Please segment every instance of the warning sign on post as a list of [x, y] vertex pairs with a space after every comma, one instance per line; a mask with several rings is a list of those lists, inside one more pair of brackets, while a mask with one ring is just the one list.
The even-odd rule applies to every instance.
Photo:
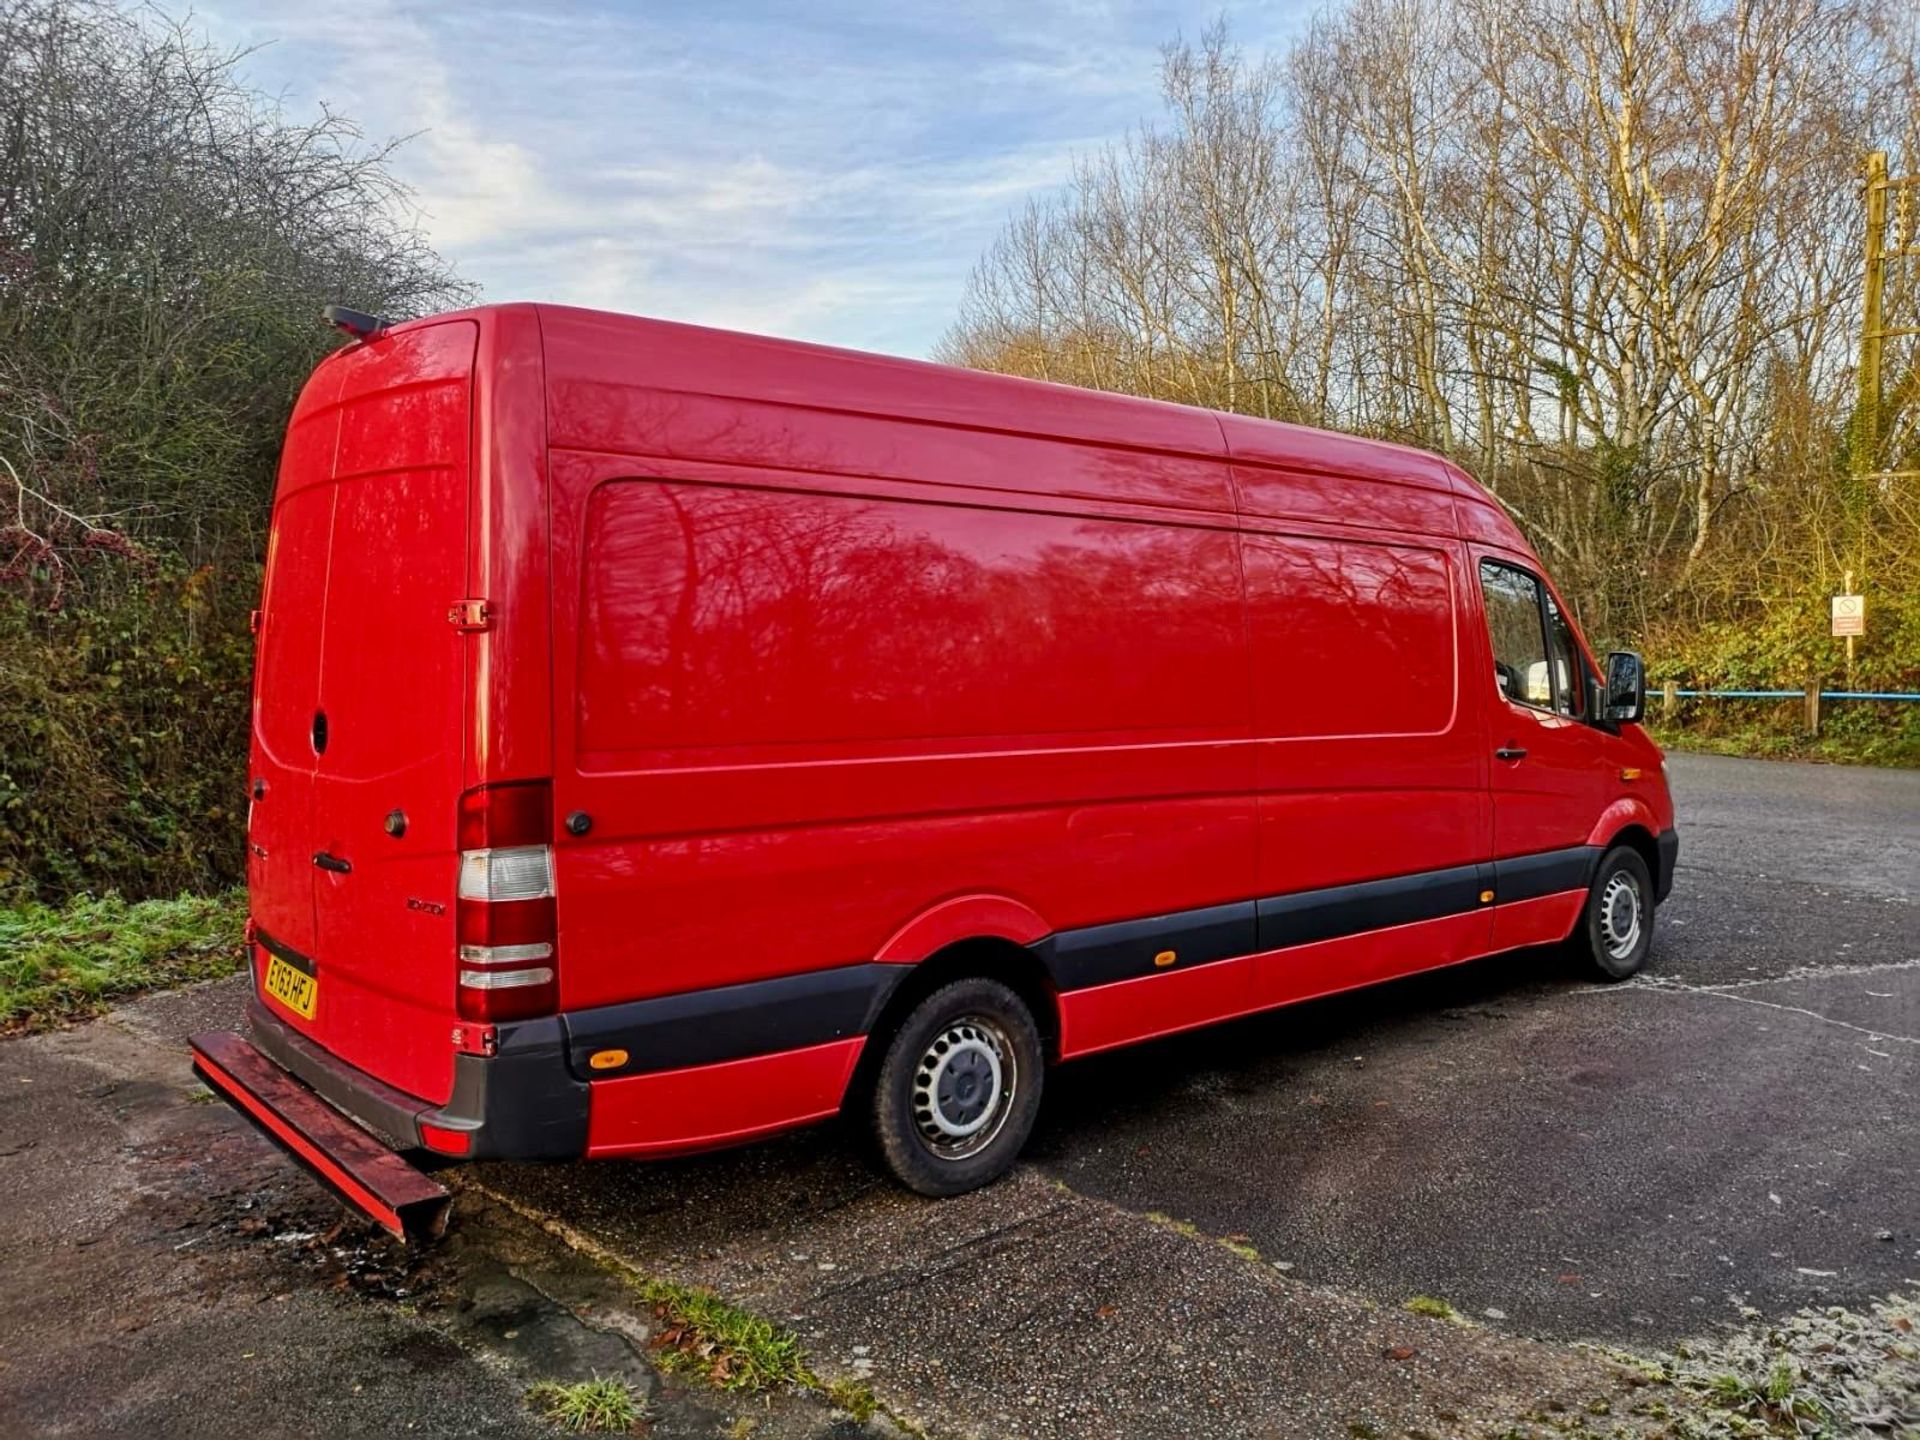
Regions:
[[1833, 637], [1864, 636], [1864, 597], [1860, 595], [1834, 595], [1831, 599], [1831, 633]]

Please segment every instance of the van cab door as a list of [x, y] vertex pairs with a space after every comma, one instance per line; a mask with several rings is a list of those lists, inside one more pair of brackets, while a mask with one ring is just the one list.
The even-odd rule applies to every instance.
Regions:
[[1542, 939], [1525, 929], [1525, 913], [1506, 909], [1522, 901], [1584, 888], [1591, 858], [1585, 844], [1618, 787], [1619, 740], [1589, 722], [1588, 663], [1551, 588], [1530, 564], [1500, 551], [1477, 551], [1476, 576], [1488, 649], [1485, 683], [1489, 689], [1490, 786], [1493, 800], [1497, 949]]

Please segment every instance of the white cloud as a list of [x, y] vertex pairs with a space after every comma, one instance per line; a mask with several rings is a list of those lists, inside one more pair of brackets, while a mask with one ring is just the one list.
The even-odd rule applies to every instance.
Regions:
[[1117, 136], [1156, 109], [1157, 48], [1177, 31], [1197, 32], [1213, 12], [1197, 3], [1159, 12], [1117, 0], [1034, 6], [1019, 0], [978, 0], [968, 7], [863, 5], [853, 0], [747, 0], [727, 5], [577, 4], [534, 10], [482, 3], [440, 8], [392, 0], [262, 0], [243, 11], [201, 11], [221, 40], [271, 44], [248, 67], [297, 109], [324, 101], [378, 135], [414, 135], [396, 158], [433, 242], [493, 299], [547, 299], [922, 354], [952, 318], [973, 260], [1025, 196], [1066, 180], [1073, 152]]

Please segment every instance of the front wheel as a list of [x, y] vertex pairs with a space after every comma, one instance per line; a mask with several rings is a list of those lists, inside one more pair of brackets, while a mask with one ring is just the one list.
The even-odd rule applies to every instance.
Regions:
[[1576, 948], [1600, 979], [1611, 981], [1624, 980], [1642, 969], [1650, 949], [1654, 911], [1652, 882], [1647, 864], [1637, 850], [1623, 844], [1607, 851], [1600, 859], [1575, 939]]
[[983, 977], [948, 983], [918, 1003], [893, 1032], [876, 1075], [872, 1096], [872, 1124], [880, 1154], [888, 1170], [904, 1185], [921, 1194], [940, 1198], [960, 1194], [991, 1183], [1009, 1170], [1031, 1132], [1040, 1102], [1044, 1059], [1038, 1028], [1025, 1003], [1007, 986]]

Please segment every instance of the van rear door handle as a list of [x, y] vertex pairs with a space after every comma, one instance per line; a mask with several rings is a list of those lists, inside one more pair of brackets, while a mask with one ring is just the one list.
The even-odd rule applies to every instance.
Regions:
[[313, 855], [313, 864], [318, 868], [340, 874], [350, 873], [352, 868], [350, 861], [321, 850]]
[[1528, 752], [1525, 748], [1511, 747], [1496, 748], [1494, 753], [1497, 759], [1505, 761], [1517, 761], [1525, 758]]

